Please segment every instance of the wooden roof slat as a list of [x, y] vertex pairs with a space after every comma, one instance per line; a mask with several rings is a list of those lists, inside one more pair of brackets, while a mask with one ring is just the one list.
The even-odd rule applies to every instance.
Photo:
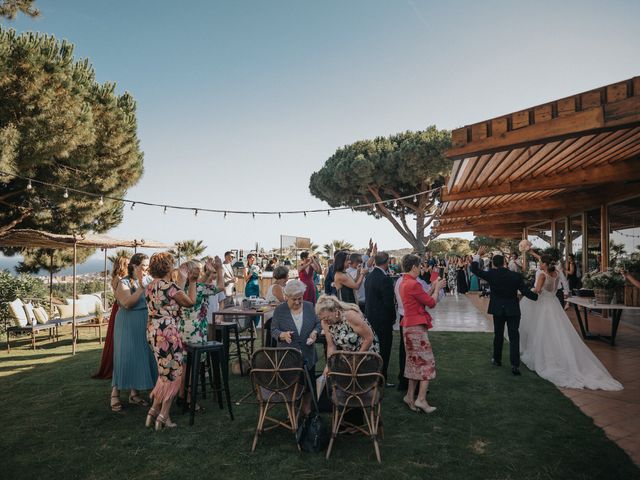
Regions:
[[[574, 138], [565, 140], [562, 150], [560, 151], [546, 162], [545, 167], [546, 170], [555, 170], [562, 161], [583, 147], [593, 139], [597, 135], [585, 135], [584, 137]], [[537, 177], [540, 173], [537, 167], [532, 173], [532, 177]]]
[[[514, 157], [512, 162], [505, 161], [492, 173], [487, 182], [487, 186], [503, 183], [498, 181], [501, 177], [509, 174], [509, 172], [523, 164], [542, 147], [540, 146], [535, 146], [521, 149], [515, 149], [516, 154]], [[506, 157], [509, 158], [510, 155]]]
[[573, 162], [575, 158], [579, 156], [596, 144], [600, 142], [605, 134], [599, 133], [601, 134], [588, 135], [584, 136], [589, 138], [589, 140], [578, 148], [562, 158], [561, 158], [559, 162], [554, 162], [553, 169], [557, 172], [563, 171], [565, 167]]
[[[549, 157], [563, 142], [558, 141], [546, 144], [534, 155], [525, 163], [511, 174], [506, 181], [513, 181], [520, 178], [525, 178], [531, 174], [532, 165], [540, 164], [544, 163], [545, 159]], [[525, 175], [525, 173], [529, 173], [529, 175]]]
[[93, 248], [111, 248], [126, 247], [133, 248], [137, 247], [150, 248], [171, 248], [171, 246], [158, 242], [141, 240], [121, 240], [110, 237], [106, 235], [92, 234], [81, 234], [69, 235], [57, 234], [29, 229], [12, 229], [0, 237], [0, 246], [5, 246], [31, 248], [49, 248], [53, 249], [70, 248], [75, 244], [80, 247]]
[[601, 141], [594, 145], [592, 147], [573, 158], [571, 164], [571, 169], [586, 165], [587, 160], [593, 156], [609, 149], [611, 145], [616, 143], [616, 141], [621, 138], [626, 131], [618, 131], [616, 132], [610, 132], [607, 136], [602, 138]]
[[484, 166], [483, 170], [476, 180], [474, 187], [475, 186], [481, 186], [486, 180], [489, 176], [501, 163], [507, 155], [507, 152], [499, 152], [492, 155], [490, 161]]
[[617, 161], [623, 161], [629, 158], [636, 156], [638, 152], [638, 147], [640, 144], [640, 136], [636, 136], [628, 139], [615, 147], [607, 151], [601, 152], [597, 155], [587, 160], [582, 165], [586, 167], [596, 164], [603, 163], [614, 163]]
[[491, 154], [487, 154], [489, 155], [484, 155], [480, 157], [473, 163], [473, 167], [469, 176], [467, 183], [473, 186], [477, 181], [479, 175], [480, 175], [492, 156]]

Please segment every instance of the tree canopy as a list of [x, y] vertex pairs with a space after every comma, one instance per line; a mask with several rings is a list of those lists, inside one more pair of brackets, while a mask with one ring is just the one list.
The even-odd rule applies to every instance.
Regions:
[[[13, 228], [31, 228], [57, 233], [102, 233], [121, 223], [123, 203], [99, 196], [123, 197], [129, 188], [137, 183], [143, 172], [143, 157], [137, 136], [136, 107], [133, 97], [127, 93], [116, 95], [114, 83], [97, 84], [93, 69], [88, 60], [74, 61], [73, 45], [50, 36], [31, 33], [17, 34], [14, 30], [0, 29], [0, 154], [0, 176], [0, 234]], [[13, 175], [31, 178], [52, 184], [93, 193], [95, 198], [34, 182], [31, 188], [27, 181]]]
[[[418, 196], [415, 202], [412, 198], [404, 200], [399, 198], [441, 186], [453, 163], [444, 156], [450, 145], [450, 132], [432, 126], [423, 131], [413, 132], [409, 131], [391, 136], [359, 141], [341, 148], [327, 160], [320, 170], [312, 174], [309, 187], [312, 194], [318, 198], [327, 202], [331, 207], [350, 206], [359, 211], [363, 211], [378, 218], [386, 218], [402, 236], [416, 251], [423, 253], [431, 238], [425, 235], [426, 230], [435, 217], [436, 209], [436, 195], [430, 194]], [[369, 207], [358, 207], [359, 205], [397, 198], [397, 204], [391, 203]], [[416, 216], [413, 222], [410, 216]]]
[[204, 253], [207, 247], [204, 245], [202, 240], [183, 240], [175, 243], [175, 247], [169, 251], [177, 260], [180, 264], [181, 259], [190, 260], [200, 256]]
[[468, 255], [472, 253], [469, 240], [457, 237], [451, 237], [447, 238], [436, 238], [429, 243], [428, 249], [432, 255], [439, 257], [450, 255], [463, 256]]
[[470, 243], [470, 247], [475, 251], [481, 246], [485, 246], [489, 249], [498, 250], [506, 254], [518, 252], [519, 240], [515, 239], [497, 238], [482, 236], [476, 236]]
[[0, 4], [0, 17], [4, 17], [11, 20], [15, 19], [19, 11], [20, 12], [31, 17], [36, 17], [40, 14], [39, 10], [33, 7], [34, 0], [3, 0]]

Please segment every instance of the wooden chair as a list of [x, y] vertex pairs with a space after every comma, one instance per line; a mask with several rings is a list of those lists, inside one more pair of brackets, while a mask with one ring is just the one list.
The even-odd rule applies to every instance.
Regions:
[[[255, 451], [259, 437], [263, 432], [280, 426], [290, 430], [295, 436], [298, 426], [298, 413], [304, 388], [304, 379], [303, 358], [301, 352], [294, 348], [263, 348], [255, 351], [251, 358], [251, 377], [254, 390], [256, 394], [259, 406], [259, 416], [251, 450]], [[268, 415], [270, 409], [278, 405], [284, 405], [287, 412], [287, 420], [283, 421]], [[268, 419], [273, 424], [265, 429], [265, 423]]]
[[[384, 377], [381, 372], [383, 364], [382, 357], [376, 353], [368, 352], [354, 352], [338, 351], [328, 357], [327, 362], [328, 371], [327, 378], [327, 385], [330, 389], [333, 407], [331, 427], [331, 437], [325, 458], [329, 460], [334, 441], [343, 425], [355, 429], [368, 436], [373, 440], [377, 461], [381, 462], [380, 451], [378, 441], [378, 432], [382, 433], [380, 423], [382, 392], [383, 394]], [[361, 410], [364, 422], [358, 425], [345, 420], [345, 413], [354, 410]]]

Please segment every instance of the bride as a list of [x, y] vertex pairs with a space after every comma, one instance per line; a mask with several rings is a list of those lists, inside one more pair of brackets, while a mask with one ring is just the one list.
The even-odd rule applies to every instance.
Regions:
[[558, 301], [555, 294], [558, 288], [559, 276], [549, 255], [543, 255], [540, 259], [540, 269], [536, 275], [536, 283], [534, 291], [540, 295], [536, 303], [526, 298], [521, 299], [520, 349], [522, 361], [540, 376], [560, 387], [612, 390], [622, 390], [623, 386], [611, 376], [603, 365], [584, 343], [572, 325], [564, 310]]

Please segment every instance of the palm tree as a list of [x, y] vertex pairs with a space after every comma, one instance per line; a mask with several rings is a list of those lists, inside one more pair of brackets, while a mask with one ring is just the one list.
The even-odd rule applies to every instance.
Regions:
[[330, 257], [333, 257], [335, 251], [342, 250], [352, 250], [354, 245], [344, 240], [334, 240], [329, 244], [323, 245], [323, 249], [326, 255]]
[[177, 259], [179, 265], [181, 262], [181, 258], [183, 258], [187, 261], [200, 256], [203, 254], [207, 247], [204, 245], [202, 240], [186, 240], [175, 243], [175, 248], [168, 251]]
[[115, 255], [112, 255], [108, 256], [108, 259], [113, 265], [117, 259], [118, 258], [122, 257], [129, 258], [133, 255], [132, 251], [128, 249], [120, 249], [116, 250]]

